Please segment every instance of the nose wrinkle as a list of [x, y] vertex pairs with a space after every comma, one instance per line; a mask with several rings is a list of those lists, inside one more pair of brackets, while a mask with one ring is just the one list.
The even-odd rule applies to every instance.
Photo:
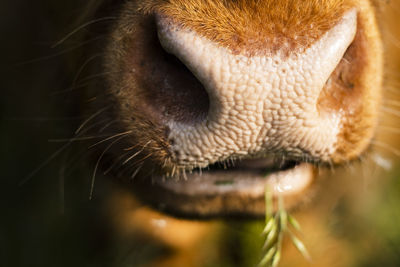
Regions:
[[195, 125], [188, 125], [170, 121], [170, 138], [175, 140], [172, 148], [177, 163], [184, 165], [195, 165], [204, 166], [211, 162], [224, 159], [230, 156], [240, 156], [250, 154], [281, 151], [295, 156], [307, 154], [312, 158], [327, 161], [335, 149], [335, 144], [340, 127], [340, 114], [322, 114], [317, 108], [317, 103], [321, 90], [355, 36], [357, 15], [354, 9], [345, 14], [339, 23], [328, 31], [317, 41], [302, 52], [294, 52], [288, 55], [278, 53], [252, 57], [232, 54], [228, 48], [220, 47], [192, 31], [174, 26], [168, 19], [159, 17], [157, 22], [159, 38], [164, 49], [178, 57], [192, 72], [203, 85], [209, 94], [210, 108], [207, 120]]

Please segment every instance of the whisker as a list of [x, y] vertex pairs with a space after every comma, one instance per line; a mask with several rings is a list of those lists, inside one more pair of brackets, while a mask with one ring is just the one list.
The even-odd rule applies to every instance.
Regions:
[[137, 144], [130, 147], [126, 148], [124, 148], [125, 151], [129, 151], [141, 145], [139, 144]]
[[96, 54], [87, 59], [82, 65], [77, 72], [74, 79], [72, 84], [74, 85], [72, 86], [76, 85], [76, 84], [78, 80], [80, 75], [88, 64], [95, 59], [105, 54], [103, 53], [100, 53]]
[[129, 154], [129, 152], [125, 152], [127, 153], [124, 153], [116, 159], [108, 169], [103, 172], [104, 175], [107, 175], [119, 162], [120, 164], [120, 160], [128, 154]]
[[[78, 137], [80, 136], [84, 137], [83, 134], [84, 133], [90, 132], [90, 130], [91, 130], [99, 126], [99, 125], [103, 125], [104, 123], [109, 121], [109, 119], [104, 119], [102, 120], [101, 120], [94, 122], [90, 125], [88, 125], [82, 130], [81, 131], [79, 134], [74, 134]], [[110, 135], [109, 133], [108, 135]]]
[[400, 101], [395, 100], [391, 100], [387, 99], [386, 101], [385, 99], [385, 104], [391, 105], [395, 106], [400, 107]]
[[59, 90], [54, 92], [49, 95], [52, 96], [56, 96], [72, 92], [81, 88], [83, 88], [87, 87], [93, 83], [99, 81], [94, 79], [100, 77], [110, 74], [120, 73], [120, 71], [116, 72], [112, 72], [110, 71], [108, 72], [104, 72], [90, 75], [86, 77], [79, 80], [79, 83], [76, 83], [70, 86], [65, 89]]
[[126, 132], [119, 133], [111, 136], [94, 144], [90, 146], [89, 145], [89, 149], [93, 148], [93, 147], [105, 142], [109, 140], [117, 137], [123, 135], [127, 135], [131, 133], [133, 131], [124, 131]]
[[108, 136], [110, 135], [97, 135], [99, 136], [95, 136], [79, 137], [73, 138], [55, 139], [49, 139], [48, 142], [53, 143], [66, 142], [68, 142], [73, 141], [71, 142], [80, 141], [84, 141], [89, 140], [96, 139]]
[[5, 121], [35, 121], [39, 122], [56, 121], [71, 121], [80, 119], [84, 116], [72, 116], [68, 117], [14, 117], [4, 118]]
[[18, 67], [34, 63], [50, 59], [60, 56], [74, 50], [92, 42], [99, 40], [105, 37], [100, 35], [95, 38], [90, 39], [82, 42], [74, 46], [72, 46], [59, 52], [46, 56], [36, 58], [22, 62], [16, 64], [13, 66]]
[[385, 107], [381, 107], [381, 111], [394, 115], [400, 117], [400, 110], [396, 110], [391, 108]]
[[131, 180], [133, 180], [143, 166], [145, 164], [143, 163], [132, 173], [131, 178]]
[[83, 83], [73, 86], [68, 87], [65, 89], [56, 91], [50, 94], [50, 96], [57, 96], [71, 92], [75, 90], [77, 90], [81, 88], [84, 88], [91, 84], [94, 81], [88, 81], [90, 82]]
[[398, 48], [400, 48], [400, 40], [395, 36], [389, 32], [384, 33], [386, 34], [390, 42], [391, 42]]
[[67, 162], [66, 160], [65, 166], [69, 167], [68, 168], [68, 169], [65, 173], [65, 177], [67, 177], [75, 170], [77, 170], [76, 165], [79, 165], [77, 164], [82, 163], [82, 159], [87, 156], [88, 153], [89, 155], [89, 151], [86, 149], [79, 149], [78, 151], [74, 152], [74, 155], [69, 158]]
[[135, 162], [134, 162], [133, 166], [135, 166], [140, 163], [141, 163], [148, 158], [154, 155], [151, 153], [149, 153], [149, 154], [139, 160]]
[[91, 182], [90, 194], [89, 195], [89, 200], [91, 200], [93, 195], [95, 180], [96, 174], [101, 160], [105, 154], [112, 146], [113, 145], [117, 142], [121, 140], [122, 138], [126, 137], [126, 135], [122, 135], [124, 136], [121, 136], [109, 144], [104, 150], [99, 157], [96, 163], [93, 174]]
[[152, 140], [151, 140], [147, 142], [140, 150], [135, 153], [122, 163], [122, 165], [124, 165], [135, 157], [142, 152], [143, 152], [143, 151], [147, 146], [148, 144], [152, 142]]
[[176, 166], [173, 166], [172, 169], [171, 173], [171, 177], [174, 177], [176, 170]]
[[84, 138], [86, 137], [79, 137], [82, 135], [90, 129], [91, 127], [85, 129], [85, 131], [80, 132], [76, 137], [68, 139], [65, 139], [66, 144], [65, 144], [58, 149], [36, 168], [27, 176], [18, 183], [19, 186], [21, 186], [28, 182], [33, 177], [46, 166], [55, 158], [67, 149], [76, 139]]
[[79, 133], [86, 124], [94, 118], [109, 108], [110, 107], [106, 107], [104, 108], [103, 108], [98, 111], [91, 116], [81, 124], [79, 128], [75, 131], [75, 134]]
[[109, 20], [114, 20], [117, 18], [115, 17], [102, 17], [104, 18], [95, 19], [87, 22], [76, 28], [61, 39], [51, 46], [51, 48], [54, 48], [58, 46], [64, 42], [76, 33], [88, 26], [89, 26], [98, 22]]
[[188, 179], [186, 174], [186, 170], [184, 168], [183, 171], [181, 173], [183, 177], [183, 178], [186, 182]]
[[[79, 82], [84, 82], [92, 80], [92, 79], [104, 76], [108, 74], [117, 74], [122, 72], [120, 71], [105, 71], [107, 72], [102, 72], [90, 75], [81, 79]], [[78, 86], [80, 85], [79, 83]]]
[[135, 157], [143, 151], [143, 150], [144, 149], [140, 150], [135, 153], [123, 162], [122, 165], [124, 165]]
[[57, 150], [49, 157], [43, 162], [26, 177], [19, 182], [18, 185], [21, 186], [25, 184], [41, 170], [46, 166], [55, 158], [60, 154], [73, 143], [71, 141], [65, 144]]
[[389, 86], [388, 85], [384, 87], [384, 91], [387, 93], [391, 93], [396, 95], [397, 97], [400, 93], [400, 89], [399, 91], [400, 85], [397, 85]]
[[384, 126], [379, 126], [379, 130], [382, 130], [395, 133], [400, 133], [400, 127], [396, 127]]
[[117, 122], [117, 120], [113, 120], [115, 121], [112, 121], [108, 123], [100, 129], [99, 128], [99, 133], [103, 132], [104, 130], [113, 124]]
[[397, 156], [400, 156], [400, 150], [399, 150], [395, 148], [394, 147], [382, 142], [374, 140], [372, 140], [371, 143], [372, 144], [387, 150], [388, 151], [392, 153]]

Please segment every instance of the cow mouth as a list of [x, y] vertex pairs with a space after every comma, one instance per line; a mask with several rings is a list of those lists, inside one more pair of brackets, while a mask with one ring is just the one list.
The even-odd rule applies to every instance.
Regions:
[[292, 207], [301, 203], [314, 180], [314, 166], [309, 163], [287, 160], [276, 161], [271, 159], [261, 158], [259, 159], [248, 159], [232, 162], [218, 162], [201, 169], [195, 169], [178, 179], [157, 176], [153, 178], [151, 183], [142, 183], [142, 186], [149, 187], [144, 190], [138, 190], [140, 195], [161, 210], [171, 212], [176, 215], [191, 217], [240, 216], [251, 216], [258, 217], [265, 214], [265, 189], [269, 187], [274, 196], [283, 196], [287, 207]]

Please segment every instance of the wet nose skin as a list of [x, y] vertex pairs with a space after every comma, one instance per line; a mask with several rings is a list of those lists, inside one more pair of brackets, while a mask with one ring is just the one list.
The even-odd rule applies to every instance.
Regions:
[[282, 49], [277, 51], [253, 55], [233, 53], [230, 49], [218, 45], [190, 30], [177, 26], [165, 16], [157, 16], [157, 25], [159, 40], [164, 49], [181, 60], [203, 85], [209, 96], [210, 106], [207, 118], [195, 124], [187, 124], [171, 120], [167, 122], [170, 129], [168, 137], [172, 144], [171, 151], [177, 164], [184, 166], [205, 166], [212, 162], [224, 160], [230, 157], [258, 156], [270, 153], [279, 153], [293, 157], [306, 158], [318, 161], [328, 161], [336, 149], [335, 147], [343, 118], [340, 112], [327, 112], [318, 103], [321, 92], [330, 76], [337, 66], [354, 38], [357, 28], [357, 14], [355, 9], [347, 12], [337, 24], [326, 32], [321, 38], [305, 49], [287, 53], [283, 52], [286, 44], [282, 42]]

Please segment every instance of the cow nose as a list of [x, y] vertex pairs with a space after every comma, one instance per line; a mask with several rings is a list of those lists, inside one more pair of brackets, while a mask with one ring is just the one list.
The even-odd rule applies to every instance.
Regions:
[[171, 142], [171, 152], [176, 163], [183, 166], [203, 166], [230, 158], [252, 157], [272, 153], [278, 153], [295, 157], [306, 157], [320, 161], [327, 161], [335, 151], [335, 146], [341, 126], [342, 117], [340, 112], [329, 112], [318, 102], [324, 87], [354, 38], [357, 30], [357, 14], [354, 9], [344, 14], [340, 21], [317, 40], [302, 49], [290, 51], [288, 43], [283, 42], [279, 49], [253, 53], [237, 52], [233, 49], [219, 45], [195, 31], [177, 24], [171, 19], [162, 15], [156, 15], [158, 35], [161, 45], [167, 52], [176, 56], [193, 74], [204, 87], [209, 97], [209, 108], [207, 118], [195, 124], [190, 124], [172, 120], [168, 121], [169, 133], [168, 137]]

